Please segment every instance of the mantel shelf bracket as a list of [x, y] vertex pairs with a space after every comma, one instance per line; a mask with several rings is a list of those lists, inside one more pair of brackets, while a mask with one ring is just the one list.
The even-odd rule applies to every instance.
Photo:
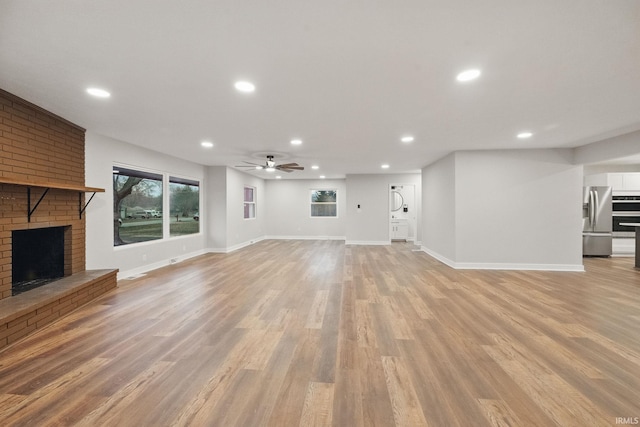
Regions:
[[[31, 204], [31, 187], [27, 187], [28, 211], [28, 222], [31, 223], [31, 217], [50, 189], [51, 188], [46, 188], [32, 209]], [[82, 196], [83, 192], [78, 192], [79, 198], [79, 219], [82, 219], [82, 216], [90, 202], [91, 202], [96, 194], [95, 190], [84, 206], [83, 207], [82, 200]]]
[[31, 187], [27, 187], [28, 209], [28, 221], [30, 224], [32, 214], [33, 214], [41, 202], [48, 192], [50, 188], [46, 188], [33, 208], [32, 210], [31, 205]]
[[83, 207], [82, 204], [82, 192], [79, 192], [79, 219], [82, 219], [82, 216], [87, 207], [92, 200], [96, 194], [95, 190], [89, 199]]

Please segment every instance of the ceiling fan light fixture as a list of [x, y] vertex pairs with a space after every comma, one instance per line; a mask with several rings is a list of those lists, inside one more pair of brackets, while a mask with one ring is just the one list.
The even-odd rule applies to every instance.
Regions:
[[243, 161], [244, 164], [235, 166], [241, 168], [247, 168], [257, 170], [264, 170], [268, 172], [273, 172], [277, 170], [283, 172], [290, 173], [296, 171], [303, 171], [304, 167], [295, 162], [288, 163], [276, 164], [275, 155], [266, 155], [266, 159], [264, 163], [260, 164], [247, 161]]

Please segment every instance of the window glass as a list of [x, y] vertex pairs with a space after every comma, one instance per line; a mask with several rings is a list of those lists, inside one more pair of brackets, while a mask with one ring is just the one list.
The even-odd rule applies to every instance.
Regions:
[[311, 217], [337, 217], [337, 190], [311, 190]]
[[170, 207], [169, 228], [171, 237], [199, 233], [200, 214], [199, 209], [200, 204], [199, 195], [199, 182], [191, 180], [174, 177], [169, 178]]
[[162, 239], [162, 208], [163, 204], [162, 175], [148, 172], [118, 167], [113, 167], [113, 198], [114, 220], [114, 246], [125, 245], [140, 242]]
[[253, 187], [244, 187], [244, 219], [251, 219], [256, 217], [256, 210], [255, 195], [256, 189]]

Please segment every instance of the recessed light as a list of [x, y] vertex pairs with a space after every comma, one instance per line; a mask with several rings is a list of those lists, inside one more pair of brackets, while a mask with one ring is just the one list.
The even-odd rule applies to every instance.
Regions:
[[315, 170], [319, 169], [319, 166], [317, 165], [312, 165], [311, 168]]
[[266, 170], [264, 171], [270, 172], [274, 172], [276, 169], [273, 167], [268, 167], [264, 169]]
[[477, 78], [481, 75], [481, 71], [478, 69], [470, 69], [462, 72], [457, 75], [456, 79], [461, 82], [465, 82], [473, 80]]
[[320, 178], [321, 179], [325, 179], [326, 177], [324, 175], [320, 175], [319, 179]]
[[381, 168], [386, 169], [387, 169], [391, 166], [388, 164], [383, 164], [382, 163]]
[[254, 168], [257, 170], [262, 170], [263, 168], [263, 166], [259, 166], [259, 165]]
[[237, 90], [241, 92], [250, 93], [255, 91], [255, 86], [253, 83], [246, 81], [239, 81], [234, 84], [234, 85]]
[[107, 91], [99, 88], [92, 87], [86, 89], [87, 93], [88, 93], [93, 96], [101, 98], [108, 98], [112, 95]]
[[302, 144], [302, 140], [298, 139], [294, 139], [290, 141], [291, 145], [300, 145]]
[[201, 141], [201, 146], [205, 148], [211, 148], [215, 145], [212, 142], [208, 141], [203, 141], [202, 143]]
[[517, 138], [521, 139], [525, 139], [529, 138], [534, 134], [528, 131], [525, 131], [518, 134], [517, 133]]
[[402, 137], [401, 140], [404, 143], [409, 143], [414, 141], [414, 137], [412, 136], [407, 135]]
[[281, 179], [282, 177], [279, 175], [274, 178], [278, 179]]

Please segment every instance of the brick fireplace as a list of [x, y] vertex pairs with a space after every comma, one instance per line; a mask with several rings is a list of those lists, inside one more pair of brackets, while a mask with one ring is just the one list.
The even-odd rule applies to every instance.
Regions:
[[[24, 181], [84, 186], [84, 140], [85, 130], [4, 91], [0, 91], [1, 147], [0, 177]], [[79, 198], [84, 202], [84, 194], [73, 191], [51, 188], [29, 218], [28, 209], [30, 193], [32, 209], [47, 187], [30, 188], [24, 185], [0, 184], [0, 235], [1, 247], [0, 268], [2, 280], [0, 287], [0, 299], [10, 297], [12, 285], [11, 264], [11, 243], [12, 231], [48, 227], [69, 227], [70, 246], [65, 258], [65, 276], [85, 270], [85, 220], [80, 218], [78, 212]]]
[[[63, 271], [65, 278], [85, 272], [85, 216], [82, 212], [87, 192], [104, 190], [85, 187], [85, 130], [78, 126], [14, 95], [0, 89], [0, 348], [11, 343], [12, 339], [22, 335], [16, 327], [24, 324], [24, 330], [40, 327], [30, 316], [36, 316], [45, 303], [50, 305], [53, 301], [51, 295], [62, 298], [59, 302], [77, 292], [72, 285], [59, 292], [48, 292], [46, 297], [39, 297], [38, 289], [30, 290], [20, 295], [12, 296], [12, 237], [16, 231], [50, 228], [62, 228], [64, 232], [64, 252]], [[114, 270], [109, 273], [108, 285], [99, 279], [101, 290], [115, 287], [116, 282]], [[76, 303], [70, 305], [77, 306], [80, 300], [76, 297]], [[87, 277], [99, 277], [91, 274]]]

